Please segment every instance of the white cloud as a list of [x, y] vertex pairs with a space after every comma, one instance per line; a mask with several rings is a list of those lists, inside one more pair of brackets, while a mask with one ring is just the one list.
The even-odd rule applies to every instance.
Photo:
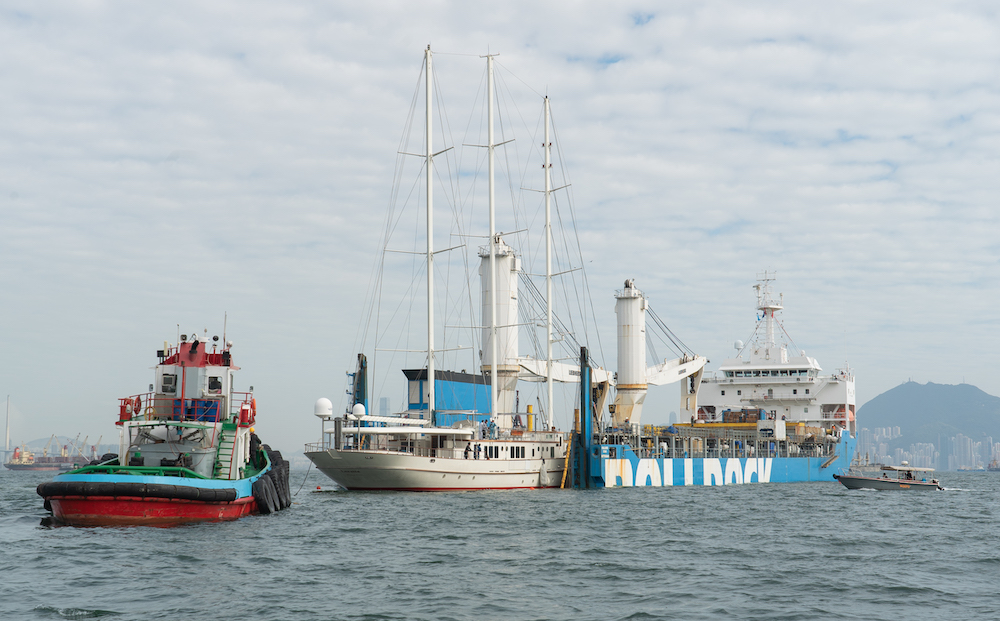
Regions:
[[[791, 336], [829, 369], [848, 359], [857, 370], [861, 402], [904, 380], [967, 381], [998, 395], [988, 338], [998, 326], [998, 147], [1000, 143], [997, 13], [990, 3], [695, 3], [610, 5], [603, 3], [507, 3], [487, 8], [464, 3], [303, 4], [231, 3], [155, 5], [108, 2], [45, 4], [21, 2], [0, 9], [0, 278], [4, 299], [1, 370], [5, 389], [26, 417], [14, 438], [108, 431], [116, 399], [147, 385], [151, 355], [177, 328], [219, 330], [226, 311], [244, 383], [255, 385], [262, 406], [262, 429], [272, 444], [293, 451], [318, 433], [310, 411], [315, 398], [340, 392], [343, 370], [352, 364], [368, 279], [388, 200], [401, 127], [415, 91], [423, 47], [431, 42], [455, 140], [462, 141], [483, 71], [478, 54], [496, 51], [526, 124], [533, 130], [538, 112], [531, 90], [551, 94], [609, 367], [614, 365], [613, 290], [633, 276], [677, 334], [697, 350], [718, 361], [752, 330], [752, 281], [763, 268], [777, 269]], [[407, 285], [410, 271], [387, 275]]]

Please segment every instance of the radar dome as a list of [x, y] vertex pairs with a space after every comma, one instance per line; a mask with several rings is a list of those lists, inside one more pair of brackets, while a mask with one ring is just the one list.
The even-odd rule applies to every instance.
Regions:
[[357, 418], [363, 417], [366, 413], [364, 405], [360, 403], [356, 403], [352, 408], [352, 415]]
[[315, 416], [322, 418], [330, 418], [333, 414], [332, 402], [326, 398], [321, 398], [316, 401], [314, 412]]
[[739, 340], [738, 340], [734, 342], [734, 348], [737, 350], [742, 350], [744, 346], [744, 345], [743, 341]]

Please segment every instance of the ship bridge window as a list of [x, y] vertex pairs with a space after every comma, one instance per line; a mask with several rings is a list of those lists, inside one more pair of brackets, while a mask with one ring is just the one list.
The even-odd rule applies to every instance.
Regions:
[[725, 374], [726, 377], [733, 377], [733, 372], [731, 371], [726, 371]]
[[788, 376], [788, 371], [786, 370], [781, 370], [780, 373], [781, 376]]
[[211, 394], [221, 394], [222, 390], [222, 386], [221, 377], [210, 376], [208, 382], [208, 392]]
[[772, 377], [777, 377], [779, 376], [779, 372], [776, 370], [772, 370], [770, 373]]
[[177, 376], [174, 374], [164, 374], [162, 378], [161, 392], [165, 394], [176, 394], [176, 386]]
[[759, 377], [761, 374], [762, 373], [758, 370], [752, 372], [754, 377]]

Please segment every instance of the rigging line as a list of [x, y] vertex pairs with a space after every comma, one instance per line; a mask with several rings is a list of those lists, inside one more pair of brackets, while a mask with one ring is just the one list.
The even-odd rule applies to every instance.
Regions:
[[312, 461], [310, 460], [309, 467], [298, 490], [295, 492], [294, 496], [298, 497], [297, 496], [302, 490], [305, 484], [309, 474], [313, 465]]
[[515, 73], [497, 60], [494, 60], [495, 65], [500, 65], [507, 72], [527, 87], [527, 88], [540, 97], [544, 98], [544, 95], [537, 91]]
[[744, 346], [736, 353], [739, 358], [746, 349], [753, 341], [756, 337], [761, 326], [763, 322], [763, 318], [758, 320], [752, 333], [750, 338], [744, 342]]
[[784, 328], [783, 322], [776, 320], [780, 328], [794, 348], [794, 351], [800, 351], [798, 347], [794, 341]]
[[[364, 329], [360, 337], [362, 350], [372, 327], [372, 316], [375, 315], [373, 341], [377, 342], [379, 331], [381, 327], [379, 313], [375, 311], [381, 304], [384, 292], [385, 262], [385, 252], [394, 227], [392, 217], [398, 203], [405, 164], [405, 156], [397, 155], [383, 234], [380, 240], [382, 252], [377, 253], [375, 260], [377, 267], [377, 278], [372, 287], [370, 303], [362, 319], [367, 316]], [[397, 151], [403, 151], [411, 136], [422, 79], [426, 70], [426, 57], [421, 59], [421, 70], [418, 74], [410, 105]], [[374, 350], [370, 370], [371, 381], [374, 386], [377, 382], [378, 353]], [[340, 401], [342, 406], [345, 397], [341, 395]]]
[[688, 353], [694, 356], [694, 351], [684, 343], [681, 340], [654, 311], [650, 305], [647, 309], [650, 316], [658, 327], [665, 332], [667, 336], [675, 346], [682, 350], [684, 353]]
[[[571, 217], [572, 227], [581, 261], [582, 279], [587, 297], [590, 301], [590, 308], [594, 323], [594, 327], [600, 353], [602, 358], [604, 358], [603, 345], [600, 334], [600, 330], [596, 324], [596, 311], [594, 307], [589, 284], [589, 279], [587, 274], [586, 265], [583, 260], [582, 247], [580, 240], [578, 228], [576, 224], [572, 195], [572, 186], [569, 184], [569, 208]], [[554, 114], [550, 112], [550, 117], [552, 125], [552, 131], [555, 137], [560, 163], [565, 162]], [[567, 179], [568, 173], [565, 166], [561, 166], [563, 176]]]
[[[521, 150], [515, 142], [513, 147], [516, 169], [510, 165], [510, 149], [504, 148], [504, 160], [506, 165], [505, 176], [512, 202], [515, 225], [515, 230], [523, 231], [515, 235], [521, 249], [530, 248], [530, 230], [521, 224], [522, 220], [526, 222], [528, 220], [523, 202], [523, 192], [515, 190], [514, 184], [515, 178], [511, 173], [516, 170], [523, 170], [519, 163]], [[501, 108], [507, 111], [509, 120], [515, 117], [509, 113], [512, 108], [518, 117], [521, 121], [521, 125], [527, 129], [527, 125], [513, 97], [505, 78], [505, 72], [495, 73], [499, 80], [501, 88], [497, 89], [498, 101], [502, 96]], [[507, 125], [504, 121], [505, 117], [500, 114], [501, 136], [506, 142]], [[511, 125], [510, 130], [513, 136], [517, 136]], [[523, 177], [517, 187], [523, 186]]]

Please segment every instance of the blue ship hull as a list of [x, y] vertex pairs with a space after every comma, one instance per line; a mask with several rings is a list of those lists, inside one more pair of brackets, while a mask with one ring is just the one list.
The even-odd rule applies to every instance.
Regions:
[[835, 482], [833, 475], [847, 470], [855, 452], [856, 439], [844, 436], [837, 445], [835, 455], [830, 457], [696, 458], [640, 458], [629, 445], [593, 445], [588, 465], [590, 487], [645, 487], [734, 485], [755, 483], [822, 482]]

